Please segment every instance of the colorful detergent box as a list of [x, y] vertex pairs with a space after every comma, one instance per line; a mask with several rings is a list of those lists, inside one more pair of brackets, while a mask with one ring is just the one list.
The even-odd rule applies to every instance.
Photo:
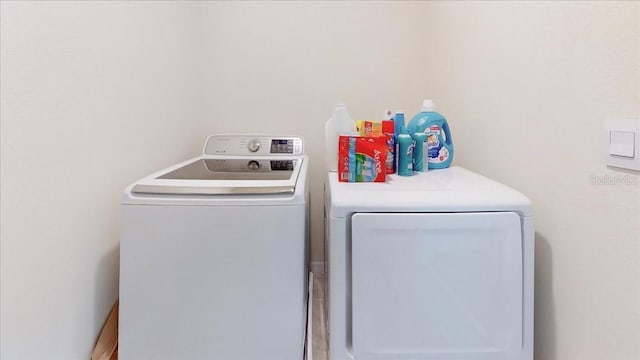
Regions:
[[338, 173], [339, 181], [344, 182], [385, 182], [386, 178], [385, 164], [387, 157], [387, 137], [382, 137], [339, 136], [339, 156]]
[[385, 170], [387, 174], [392, 174], [396, 172], [396, 159], [395, 152], [396, 150], [394, 134], [394, 122], [390, 120], [372, 121], [362, 120], [358, 120], [356, 123], [358, 132], [360, 136], [382, 136], [386, 137], [387, 145], [387, 153], [385, 165]]

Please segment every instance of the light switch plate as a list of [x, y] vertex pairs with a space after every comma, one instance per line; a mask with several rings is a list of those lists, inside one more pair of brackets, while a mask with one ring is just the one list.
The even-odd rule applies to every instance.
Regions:
[[604, 136], [605, 144], [605, 156], [607, 165], [615, 167], [633, 170], [640, 171], [640, 118], [619, 118], [617, 119], [607, 119], [605, 122]]
[[635, 132], [627, 131], [610, 131], [609, 152], [610, 155], [614, 155], [632, 158], [635, 156]]

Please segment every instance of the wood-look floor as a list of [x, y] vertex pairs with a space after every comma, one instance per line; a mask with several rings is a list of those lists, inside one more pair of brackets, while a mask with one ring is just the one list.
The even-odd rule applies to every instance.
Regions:
[[326, 275], [322, 273], [314, 274], [312, 314], [313, 327], [312, 332], [313, 360], [328, 360], [328, 347], [326, 321], [325, 287], [326, 281]]

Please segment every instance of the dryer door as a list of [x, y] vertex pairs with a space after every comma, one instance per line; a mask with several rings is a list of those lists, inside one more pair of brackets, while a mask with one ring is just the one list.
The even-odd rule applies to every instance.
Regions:
[[478, 359], [518, 359], [522, 349], [523, 305], [523, 262], [521, 224], [519, 215], [511, 212], [488, 213], [371, 213], [355, 214], [352, 219], [352, 341], [354, 358], [358, 360], [393, 359], [467, 360]]

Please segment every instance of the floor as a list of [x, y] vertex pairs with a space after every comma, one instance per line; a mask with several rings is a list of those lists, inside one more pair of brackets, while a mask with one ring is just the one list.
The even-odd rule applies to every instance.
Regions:
[[312, 319], [313, 323], [312, 336], [312, 352], [313, 358], [308, 360], [328, 360], [328, 344], [327, 339], [326, 316], [325, 291], [326, 277], [324, 273], [313, 274], [314, 276], [312, 307]]

